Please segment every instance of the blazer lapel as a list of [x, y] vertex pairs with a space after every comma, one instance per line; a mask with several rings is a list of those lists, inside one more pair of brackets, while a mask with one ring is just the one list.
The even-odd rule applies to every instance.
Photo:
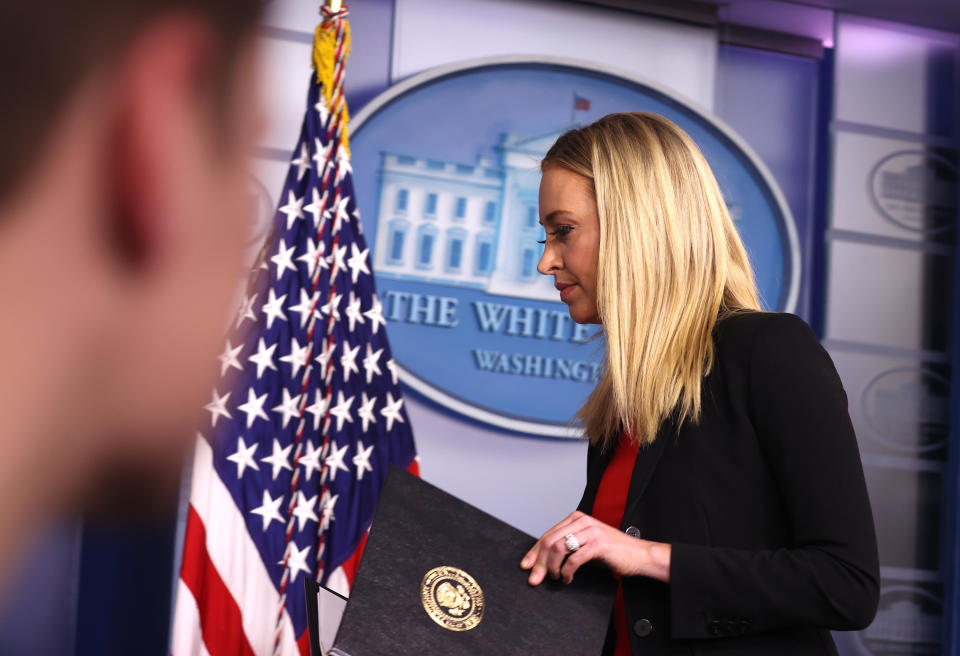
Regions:
[[631, 516], [639, 503], [665, 449], [668, 440], [675, 437], [674, 432], [675, 424], [672, 417], [663, 422], [653, 443], [640, 449], [635, 464], [628, 490], [627, 503], [620, 527], [622, 531], [629, 523], [627, 518]]

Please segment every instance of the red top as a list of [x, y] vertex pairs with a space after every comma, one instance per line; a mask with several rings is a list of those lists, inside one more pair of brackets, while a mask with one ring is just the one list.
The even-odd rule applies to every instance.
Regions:
[[[619, 530], [625, 510], [629, 487], [633, 470], [638, 453], [638, 447], [624, 435], [619, 441], [618, 446], [606, 468], [599, 485], [592, 509], [593, 517]], [[622, 586], [618, 584], [618, 589], [614, 607], [614, 624], [616, 639], [615, 656], [630, 656], [631, 652]]]

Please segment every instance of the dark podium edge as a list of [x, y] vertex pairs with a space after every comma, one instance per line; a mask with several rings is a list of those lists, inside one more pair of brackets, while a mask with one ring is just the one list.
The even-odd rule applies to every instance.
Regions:
[[348, 598], [326, 587], [321, 585], [310, 577], [304, 576], [304, 590], [306, 603], [307, 619], [307, 624], [311, 656], [326, 656], [321, 650], [318, 614], [319, 609], [318, 604], [318, 598], [321, 588], [330, 593], [348, 602]]

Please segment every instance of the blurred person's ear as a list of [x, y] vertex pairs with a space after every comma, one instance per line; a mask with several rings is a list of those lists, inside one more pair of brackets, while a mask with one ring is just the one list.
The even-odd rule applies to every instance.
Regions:
[[[238, 287], [243, 280], [242, 255], [251, 217], [246, 156], [251, 151], [257, 119], [257, 87], [252, 46], [241, 48], [231, 66], [224, 67], [214, 34], [200, 19], [185, 15], [161, 19], [146, 27], [115, 65], [107, 152], [109, 187], [104, 220], [118, 302], [111, 337], [110, 409], [116, 422], [109, 467], [136, 471], [141, 494], [156, 483], [170, 480], [170, 472], [178, 469], [202, 416], [216, 374], [216, 354], [220, 352]], [[129, 477], [103, 474], [103, 481], [127, 481]]]
[[198, 20], [182, 16], [167, 19], [149, 27], [134, 42], [117, 69], [115, 106], [116, 114], [111, 135], [110, 161], [113, 167], [113, 233], [116, 238], [117, 255], [137, 268], [160, 256], [175, 229], [171, 224], [183, 217], [174, 207], [182, 191], [178, 178], [185, 165], [184, 158], [196, 154], [197, 147], [184, 142], [195, 132], [198, 115], [207, 98], [202, 85], [210, 78], [215, 53], [212, 34]]

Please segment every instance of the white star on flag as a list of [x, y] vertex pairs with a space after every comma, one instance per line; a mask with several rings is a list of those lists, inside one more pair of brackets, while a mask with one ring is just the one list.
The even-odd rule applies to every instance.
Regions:
[[252, 295], [245, 297], [238, 312], [238, 317], [236, 323], [236, 327], [238, 327], [247, 319], [256, 320], [256, 316], [253, 311], [253, 305], [257, 297], [257, 293], [252, 294]]
[[378, 362], [383, 352], [383, 348], [373, 351], [368, 341], [366, 345], [366, 354], [362, 363], [365, 370], [366, 378], [366, 382], [370, 383], [374, 375], [381, 375], [381, 371]]
[[282, 308], [283, 303], [287, 297], [286, 293], [277, 298], [274, 288], [270, 288], [268, 296], [268, 302], [262, 306], [262, 311], [266, 319], [267, 329], [271, 328], [274, 320], [278, 318], [287, 321], [287, 318]]
[[371, 322], [371, 328], [374, 335], [377, 334], [379, 325], [386, 326], [386, 321], [383, 316], [382, 311], [382, 305], [375, 293], [373, 296], [373, 303], [370, 309], [363, 313]]
[[289, 308], [290, 311], [300, 313], [300, 327], [304, 328], [308, 321], [312, 310], [318, 319], [320, 314], [314, 309], [319, 297], [319, 293], [315, 292], [311, 295], [306, 294], [308, 293], [302, 287], [300, 290], [300, 303], [297, 305], [291, 305]]
[[292, 190], [288, 192], [288, 200], [287, 204], [279, 208], [279, 211], [286, 215], [287, 226], [287, 230], [290, 230], [295, 220], [304, 218], [303, 207], [302, 209], [304, 198], [296, 198]]
[[275, 255], [271, 256], [270, 260], [276, 265], [277, 271], [276, 275], [278, 279], [282, 278], [287, 270], [296, 272], [297, 270], [292, 261], [292, 257], [295, 249], [295, 245], [287, 248], [284, 240], [281, 239], [278, 249]]
[[289, 444], [285, 447], [281, 448], [279, 441], [274, 437], [273, 444], [273, 449], [271, 455], [261, 458], [262, 462], [272, 465], [272, 480], [276, 480], [279, 473], [282, 469], [292, 470], [289, 461], [289, 455], [293, 445]]
[[329, 115], [329, 111], [323, 97], [322, 96], [314, 106], [314, 109], [318, 112], [320, 120], [321, 125], [325, 126], [328, 121]]
[[370, 250], [365, 248], [362, 252], [358, 249], [356, 243], [351, 243], [351, 257], [347, 260], [347, 264], [351, 270], [352, 282], [357, 283], [360, 272], [369, 275], [370, 271], [367, 265], [367, 258]]
[[267, 397], [266, 393], [258, 397], [251, 386], [248, 390], [248, 398], [246, 403], [238, 406], [238, 409], [246, 414], [246, 427], [249, 429], [257, 418], [261, 418], [265, 421], [269, 421], [267, 415], [263, 409], [263, 405]]
[[337, 246], [330, 255], [327, 256], [333, 267], [333, 271], [337, 273], [341, 272], [344, 268], [347, 248], [346, 246]]
[[384, 408], [381, 409], [381, 414], [387, 421], [387, 431], [392, 429], [394, 421], [405, 423], [401, 414], [400, 415], [400, 410], [403, 404], [403, 399], [402, 397], [396, 400], [394, 400], [391, 392], [387, 392], [387, 400]]
[[215, 428], [218, 418], [221, 416], [231, 420], [232, 416], [226, 408], [226, 404], [232, 392], [228, 392], [222, 397], [219, 396], [215, 387], [212, 391], [212, 401], [204, 407], [211, 413], [211, 426]]
[[308, 500], [302, 491], [297, 491], [297, 500], [295, 509], [293, 511], [293, 515], [298, 519], [298, 531], [302, 531], [307, 521], [313, 521], [319, 523], [319, 518], [314, 509], [317, 503], [318, 495], [313, 495]]
[[301, 181], [306, 170], [311, 169], [309, 155], [306, 144], [301, 144], [301, 148], [299, 156], [289, 162], [298, 168], [297, 177], [298, 182]]
[[356, 323], [364, 324], [364, 321], [361, 310], [361, 299], [357, 297], [351, 289], [348, 305], [346, 310], [346, 314], [348, 321], [349, 331], [353, 333]]
[[317, 177], [322, 178], [331, 163], [328, 159], [329, 153], [334, 141], [331, 141], [326, 144], [322, 144], [319, 139], [315, 139], [315, 146], [313, 158], [312, 158], [316, 165]]
[[273, 500], [267, 490], [263, 490], [262, 505], [249, 511], [262, 517], [262, 528], [265, 532], [271, 522], [275, 520], [283, 524], [283, 519], [279, 512], [280, 505], [283, 500], [282, 495]]
[[335, 480], [338, 471], [349, 471], [344, 462], [344, 457], [349, 445], [345, 445], [338, 448], [336, 442], [334, 441], [331, 448], [331, 454], [325, 460], [326, 465], [325, 476], [331, 480]]
[[334, 321], [340, 321], [339, 305], [342, 298], [342, 294], [333, 294], [329, 302], [324, 305], [320, 308], [320, 312], [321, 312], [329, 317], [332, 311]]
[[271, 344], [270, 348], [266, 348], [264, 338], [259, 338], [258, 349], [255, 354], [248, 357], [249, 361], [257, 365], [257, 379], [262, 377], [264, 370], [268, 368], [277, 372], [277, 368], [273, 361], [273, 353], [277, 347], [277, 343]]
[[372, 468], [369, 462], [370, 457], [373, 451], [374, 445], [364, 447], [362, 440], [358, 440], [357, 453], [352, 460], [357, 470], [357, 476], [358, 480], [362, 480], [365, 471], [372, 472]]
[[359, 351], [360, 346], [350, 347], [349, 342], [344, 341], [340, 362], [343, 373], [344, 381], [349, 381], [351, 372], [359, 373], [359, 369], [355, 361]]
[[[350, 198], [349, 196], [344, 196], [336, 205], [334, 209], [335, 214], [335, 218], [332, 231], [332, 235], [340, 231], [343, 221], [349, 221], [349, 215], [346, 208]], [[344, 252], [346, 249], [344, 246]]]
[[326, 190], [322, 196], [319, 195], [316, 188], [312, 188], [312, 199], [311, 203], [305, 206], [304, 210], [312, 215], [314, 228], [319, 227], [320, 219], [326, 205], [327, 195]]
[[335, 342], [326, 342], [320, 354], [315, 357], [315, 361], [320, 365], [320, 370], [324, 376], [326, 376], [328, 364], [331, 360], [336, 347]]
[[329, 527], [329, 523], [335, 520], [334, 511], [335, 505], [338, 499], [339, 495], [331, 495], [328, 489], [324, 494], [324, 498], [321, 502], [323, 507], [321, 513], [321, 524], [320, 531], [326, 531]]
[[374, 408], [376, 401], [376, 396], [368, 398], [365, 391], [361, 393], [361, 404], [357, 411], [357, 415], [361, 419], [363, 432], [368, 431], [368, 425], [376, 423]]
[[282, 402], [273, 408], [273, 411], [280, 413], [282, 416], [282, 427], [285, 428], [291, 418], [299, 417], [299, 408], [301, 396], [299, 394], [295, 395], [291, 395], [287, 388], [282, 388], [282, 394], [283, 398]]
[[227, 370], [232, 367], [242, 371], [242, 367], [237, 356], [242, 350], [244, 345], [242, 343], [238, 346], [234, 348], [227, 339], [224, 351], [218, 358], [221, 364], [221, 377], [224, 376]]
[[313, 473], [322, 470], [322, 465], [320, 462], [321, 450], [315, 447], [312, 441], [306, 439], [305, 444], [305, 453], [301, 455], [297, 465], [304, 467], [304, 477], [306, 481], [310, 481]]
[[326, 413], [328, 402], [320, 389], [315, 390], [315, 399], [314, 403], [306, 408], [306, 411], [311, 413], [314, 417], [313, 425], [315, 431], [319, 430], [320, 423]]
[[227, 460], [235, 463], [237, 468], [237, 479], [242, 478], [244, 470], [248, 467], [259, 472], [259, 467], [253, 456], [258, 446], [256, 441], [248, 447], [245, 443], [245, 439], [241, 436], [238, 440], [237, 450], [226, 458]]
[[291, 352], [286, 356], [279, 357], [280, 361], [286, 362], [290, 364], [292, 369], [292, 376], [296, 376], [300, 368], [306, 364], [308, 358], [309, 344], [301, 347], [295, 338], [291, 338]]
[[335, 180], [335, 184], [339, 184], [343, 180], [346, 175], [354, 173], [353, 172], [349, 157], [344, 150], [340, 150], [337, 156], [339, 167], [337, 175]]
[[328, 265], [324, 256], [325, 244], [321, 241], [319, 245], [308, 237], [305, 241], [306, 245], [306, 252], [297, 258], [297, 260], [306, 263], [308, 275], [312, 278], [318, 265], [321, 269], [325, 269]]
[[338, 391], [338, 402], [336, 406], [330, 409], [330, 414], [337, 418], [337, 430], [340, 431], [344, 422], [352, 423], [353, 419], [350, 413], [350, 407], [356, 396], [351, 396], [345, 400], [342, 390]]
[[310, 574], [310, 569], [306, 562], [308, 553], [310, 549], [310, 544], [300, 550], [296, 547], [295, 543], [290, 542], [288, 549], [287, 568], [290, 574], [290, 581], [295, 580], [301, 570], [306, 574]]

